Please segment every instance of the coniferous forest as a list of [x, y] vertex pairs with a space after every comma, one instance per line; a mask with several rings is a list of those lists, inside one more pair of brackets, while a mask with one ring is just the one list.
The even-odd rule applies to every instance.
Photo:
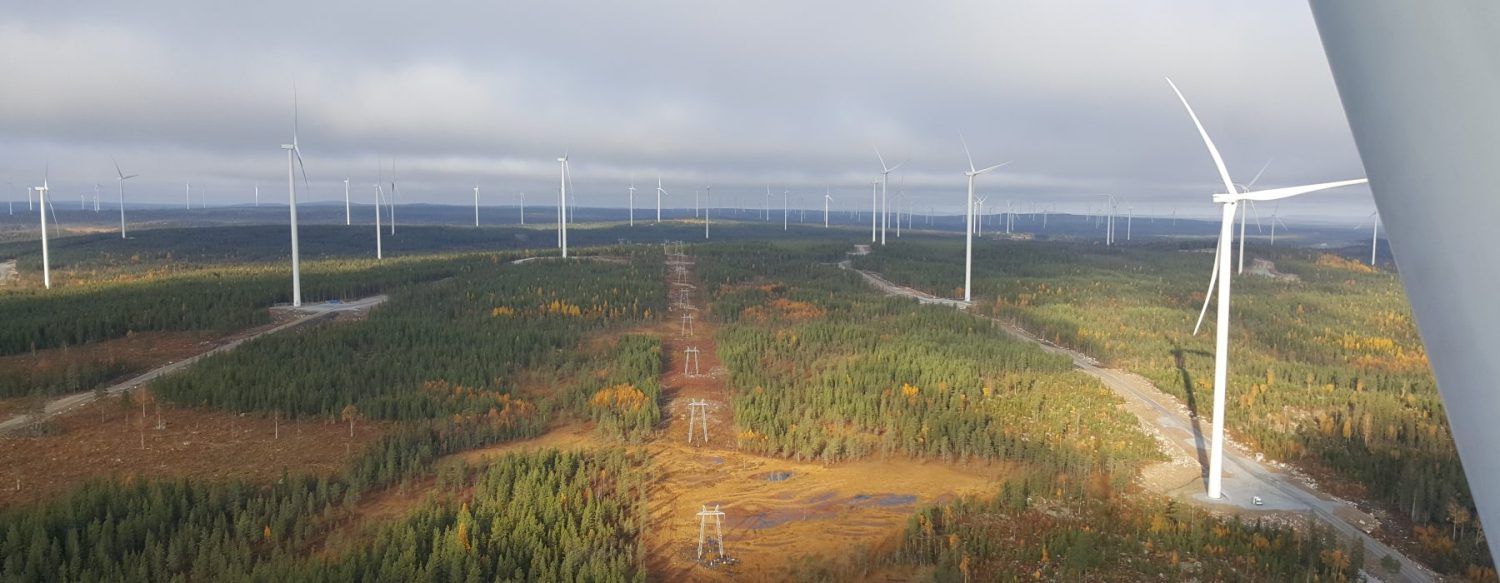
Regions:
[[[517, 264], [508, 252], [412, 257], [382, 264], [330, 260], [317, 268], [332, 295], [383, 292], [388, 302], [356, 319], [332, 321], [250, 341], [151, 384], [150, 393], [167, 404], [237, 416], [354, 424], [382, 423], [381, 436], [352, 454], [337, 472], [308, 472], [288, 467], [276, 481], [124, 478], [90, 480], [68, 494], [0, 510], [0, 580], [528, 580], [647, 581], [653, 489], [661, 483], [653, 448], [660, 444], [669, 406], [662, 336], [657, 328], [668, 309], [667, 269], [660, 247], [594, 248], [604, 261], [542, 259]], [[905, 527], [868, 549], [827, 557], [795, 571], [805, 580], [859, 580], [893, 569], [935, 580], [1145, 580], [1186, 576], [1204, 580], [1348, 580], [1375, 559], [1313, 525], [1226, 519], [1143, 490], [1136, 478], [1144, 467], [1165, 459], [1108, 388], [1074, 370], [1068, 359], [1006, 336], [993, 322], [875, 292], [857, 274], [836, 267], [849, 247], [843, 241], [732, 242], [691, 247], [732, 408], [735, 449], [768, 460], [803, 460], [829, 465], [896, 458], [962, 466], [1003, 463], [1010, 473], [986, 491], [915, 507]], [[465, 454], [546, 434], [563, 425], [593, 428], [591, 446], [561, 450], [535, 447], [479, 458]], [[199, 269], [110, 285], [143, 287], [136, 299], [112, 300], [109, 286], [86, 291], [101, 301], [150, 307], [144, 287], [174, 281], [173, 285], [213, 288], [225, 286]], [[263, 295], [222, 301], [262, 303], [279, 281], [249, 263], [224, 269], [236, 282], [269, 278]], [[113, 317], [109, 311], [77, 315], [78, 327], [96, 326]], [[369, 518], [393, 499], [409, 500], [399, 511]]]
[[[1235, 277], [1232, 316], [1228, 425], [1234, 437], [1271, 457], [1297, 464], [1348, 495], [1379, 500], [1401, 536], [1413, 539], [1424, 558], [1443, 571], [1463, 573], [1493, 570], [1423, 346], [1396, 274], [1342, 257], [1317, 251], [1251, 245], [1247, 254], [1272, 261], [1278, 277], [1248, 273]], [[1198, 252], [1200, 243], [1136, 245], [1115, 248], [1075, 243], [987, 241], [975, 248], [974, 294], [983, 313], [1014, 322], [1048, 340], [1146, 376], [1161, 389], [1208, 413], [1213, 377], [1213, 307], [1196, 337], [1192, 332], [1203, 302], [1212, 255]], [[905, 285], [952, 297], [952, 283], [962, 284], [962, 248], [950, 242], [926, 242], [883, 249], [856, 262]]]

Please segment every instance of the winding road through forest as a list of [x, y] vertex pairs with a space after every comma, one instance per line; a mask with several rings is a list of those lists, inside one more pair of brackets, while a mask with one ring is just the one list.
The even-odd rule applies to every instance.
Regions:
[[[1326, 495], [1301, 478], [1260, 462], [1256, 454], [1230, 441], [1224, 452], [1224, 498], [1219, 500], [1209, 499], [1206, 495], [1201, 472], [1190, 472], [1191, 478], [1173, 486], [1157, 485], [1162, 493], [1206, 507], [1251, 512], [1293, 512], [1315, 517], [1349, 539], [1358, 540], [1364, 545], [1366, 571], [1372, 570], [1383, 557], [1392, 557], [1402, 564], [1398, 573], [1380, 573], [1383, 579], [1424, 583], [1438, 580], [1432, 572], [1418, 562], [1371, 536], [1365, 529], [1375, 525], [1375, 519], [1349, 502]], [[1172, 464], [1206, 468], [1208, 421], [1201, 419], [1174, 397], [1161, 391], [1144, 377], [1128, 371], [1106, 367], [1083, 353], [1048, 342], [1012, 323], [976, 314], [971, 315], [991, 322], [1013, 336], [1040, 345], [1045, 351], [1070, 357], [1077, 369], [1095, 378], [1126, 400], [1128, 409], [1136, 414], [1145, 429], [1156, 436], [1165, 453], [1173, 458]], [[850, 258], [838, 263], [840, 268], [858, 273], [872, 286], [888, 294], [914, 298], [923, 303], [948, 305], [965, 311], [969, 304], [959, 300], [941, 298], [891, 282], [880, 274], [855, 268]], [[869, 245], [857, 245], [850, 255], [866, 255], [871, 251]], [[1262, 504], [1253, 503], [1258, 496]]]

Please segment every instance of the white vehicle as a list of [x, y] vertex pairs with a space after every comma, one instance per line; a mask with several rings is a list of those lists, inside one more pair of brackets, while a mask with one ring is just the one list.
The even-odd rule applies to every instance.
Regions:
[[1258, 496], [1252, 496], [1252, 503], [1257, 506], [1263, 505], [1263, 499]]

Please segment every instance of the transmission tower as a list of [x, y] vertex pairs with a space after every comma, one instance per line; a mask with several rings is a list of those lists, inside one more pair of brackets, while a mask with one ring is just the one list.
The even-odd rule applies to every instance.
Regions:
[[700, 350], [695, 346], [685, 349], [684, 374], [688, 376], [697, 376], [701, 375], [701, 366]]
[[708, 402], [704, 400], [694, 400], [689, 403], [690, 415], [688, 430], [688, 445], [693, 444], [694, 440], [693, 432], [695, 428], [701, 427], [702, 442], [705, 446], [709, 443], [708, 428]]
[[706, 527], [711, 518], [714, 522], [716, 535], [713, 541], [718, 547], [718, 556], [721, 558], [725, 556], [722, 533], [722, 519], [725, 513], [719, 510], [719, 504], [713, 510], [709, 510], [706, 505], [702, 505], [700, 511], [697, 515], [700, 519], [700, 528], [698, 540], [697, 557], [699, 561], [703, 560], [703, 549], [705, 541]]

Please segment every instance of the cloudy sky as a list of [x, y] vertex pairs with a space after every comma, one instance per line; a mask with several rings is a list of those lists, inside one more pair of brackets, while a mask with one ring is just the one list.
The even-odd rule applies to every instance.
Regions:
[[[278, 146], [290, 140], [293, 83], [299, 92], [302, 147], [314, 200], [342, 199], [342, 179], [351, 175], [358, 201], [369, 199], [377, 167], [395, 162], [405, 202], [463, 203], [477, 182], [494, 205], [556, 195], [557, 156], [568, 149], [581, 204], [622, 206], [632, 176], [640, 187], [662, 177], [676, 204], [692, 204], [692, 189], [712, 183], [717, 204], [762, 205], [766, 185], [802, 196], [806, 207], [820, 206], [825, 185], [834, 191], [835, 207], [867, 206], [877, 144], [890, 162], [911, 158], [893, 177], [919, 208], [959, 209], [966, 165], [958, 135], [965, 134], [979, 166], [1012, 159], [1011, 166], [980, 179], [980, 192], [996, 199], [1078, 212], [1096, 193], [1115, 193], [1140, 213], [1210, 215], [1216, 173], [1188, 118], [1163, 78], [1170, 75], [1193, 102], [1238, 180], [1247, 181], [1270, 159], [1260, 185], [1271, 186], [1363, 176], [1308, 8], [1300, 1], [1236, 1], [712, 2], [430, 2], [260, 0], [253, 2], [9, 0], [0, 22], [0, 181], [17, 197], [50, 166], [53, 187], [62, 196], [113, 179], [111, 157], [140, 178], [129, 183], [133, 201], [179, 202], [187, 180], [213, 204], [248, 203], [258, 182], [265, 200], [285, 200], [285, 154]], [[1372, 209], [1366, 189], [1347, 189], [1283, 205], [1285, 215], [1362, 217]]]

